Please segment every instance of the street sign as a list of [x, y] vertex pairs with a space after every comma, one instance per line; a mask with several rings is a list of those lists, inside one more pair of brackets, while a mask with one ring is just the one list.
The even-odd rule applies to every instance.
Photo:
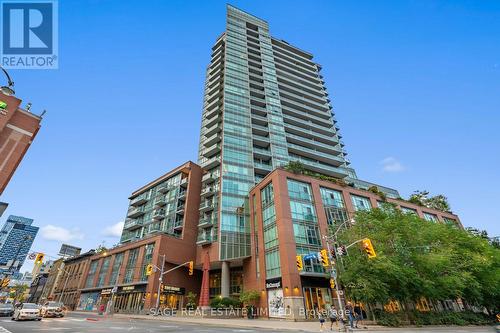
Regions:
[[35, 260], [37, 253], [30, 253], [28, 259], [31, 260]]
[[111, 292], [113, 293], [117, 293], [118, 289], [118, 288], [119, 287], [115, 286], [113, 287]]

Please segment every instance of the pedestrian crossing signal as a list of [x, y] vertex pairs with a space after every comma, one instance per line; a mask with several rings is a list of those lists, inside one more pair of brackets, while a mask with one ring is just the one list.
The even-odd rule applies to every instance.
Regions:
[[145, 271], [146, 276], [150, 276], [153, 272], [153, 266], [152, 264], [148, 264], [146, 267], [146, 273]]
[[38, 253], [36, 256], [35, 260], [35, 264], [37, 265], [41, 265], [43, 262], [44, 257], [44, 253]]
[[191, 277], [194, 273], [194, 261], [190, 261], [189, 264], [189, 274]]
[[373, 246], [370, 239], [366, 238], [367, 239], [363, 239], [362, 243], [363, 249], [363, 251], [367, 254], [369, 259], [374, 258], [377, 256]]
[[303, 269], [303, 260], [301, 255], [297, 255], [296, 258], [296, 264], [298, 271], [302, 271]]
[[328, 267], [329, 265], [328, 251], [325, 249], [323, 249], [319, 252], [320, 256], [320, 260], [322, 264], [324, 267]]

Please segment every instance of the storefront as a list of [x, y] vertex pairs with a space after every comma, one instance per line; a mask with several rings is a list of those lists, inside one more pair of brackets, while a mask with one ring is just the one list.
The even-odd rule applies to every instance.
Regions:
[[146, 285], [133, 285], [127, 286], [119, 287], [116, 294], [114, 299], [113, 310], [116, 313], [141, 313], [144, 309], [144, 304], [147, 296], [146, 291]]
[[285, 312], [284, 297], [281, 278], [271, 279], [266, 280], [266, 285], [267, 297], [268, 305], [269, 317], [280, 318], [284, 318], [286, 314]]
[[181, 309], [184, 305], [185, 288], [181, 287], [172, 286], [164, 285], [162, 288], [162, 292], [160, 298], [160, 308], [167, 309], [173, 309], [177, 310]]
[[86, 311], [97, 311], [98, 307], [98, 301], [100, 297], [100, 291], [94, 291], [90, 292], [82, 292], [77, 306], [77, 310]]
[[302, 280], [304, 302], [306, 313], [306, 318], [317, 318], [318, 312], [323, 311], [327, 311], [332, 304], [332, 295], [328, 279], [320, 278], [303, 277]]

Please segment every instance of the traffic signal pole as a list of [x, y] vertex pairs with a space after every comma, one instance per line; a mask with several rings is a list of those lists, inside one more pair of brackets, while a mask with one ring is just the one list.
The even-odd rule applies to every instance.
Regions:
[[182, 264], [176, 266], [171, 269], [164, 271], [165, 259], [165, 255], [161, 255], [162, 261], [161, 268], [157, 267], [158, 266], [153, 265], [154, 268], [160, 271], [159, 282], [157, 295], [156, 304], [156, 315], [158, 315], [160, 298], [161, 288], [163, 277], [166, 274], [186, 265], [191, 263], [193, 261], [188, 261]]
[[[334, 280], [335, 284], [336, 293], [341, 315], [343, 320], [345, 320], [344, 312], [344, 308], [345, 308], [340, 297], [340, 292], [339, 285], [337, 277], [337, 272], [333, 264], [335, 262], [331, 251], [330, 243], [328, 239], [328, 237], [325, 237], [328, 253], [330, 257], [330, 265], [331, 275]], [[335, 247], [334, 250], [335, 252]]]

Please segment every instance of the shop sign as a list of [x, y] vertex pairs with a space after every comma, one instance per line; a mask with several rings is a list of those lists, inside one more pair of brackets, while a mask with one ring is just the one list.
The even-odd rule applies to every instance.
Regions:
[[282, 283], [281, 278], [277, 278], [279, 279], [274, 279], [266, 280], [266, 289], [277, 289], [282, 287]]
[[120, 289], [124, 292], [131, 292], [135, 290], [135, 286], [125, 286]]
[[181, 287], [172, 286], [164, 285], [163, 288], [163, 292], [173, 294], [184, 295], [185, 293], [185, 288]]
[[101, 295], [108, 295], [112, 293], [112, 289], [104, 289], [101, 291]]
[[3, 101], [0, 100], [0, 114], [3, 115], [7, 115], [7, 103]]

